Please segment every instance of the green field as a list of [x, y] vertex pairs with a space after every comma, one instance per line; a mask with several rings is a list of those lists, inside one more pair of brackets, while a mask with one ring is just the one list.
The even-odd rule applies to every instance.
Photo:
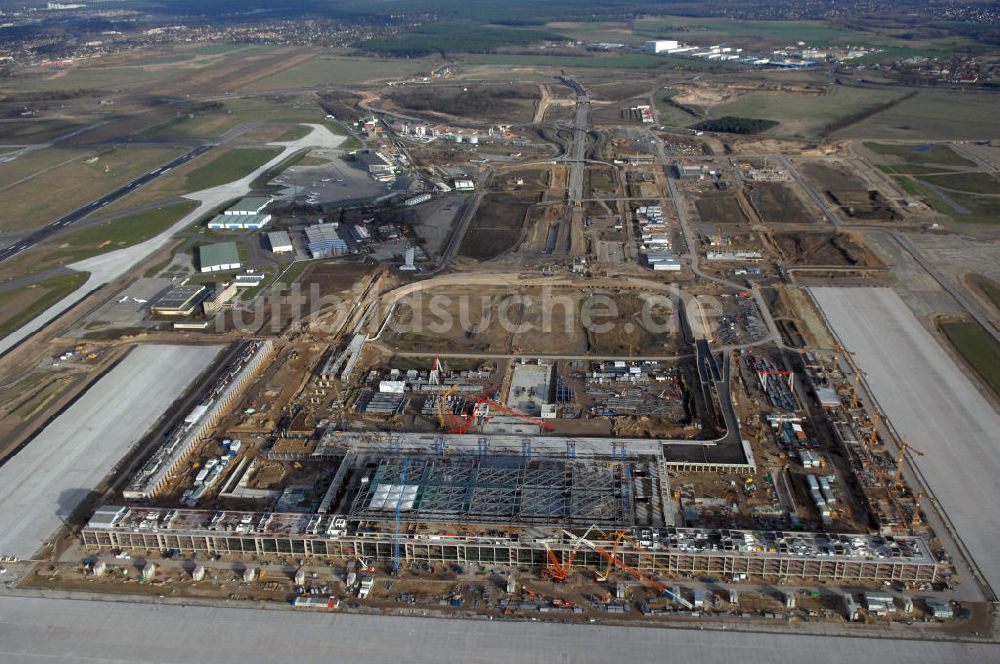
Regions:
[[976, 322], [960, 321], [940, 323], [939, 327], [957, 351], [991, 388], [996, 394], [1000, 396], [1000, 346], [994, 338]]
[[965, 173], [930, 175], [921, 177], [921, 179], [943, 188], [976, 194], [988, 194], [995, 195], [1000, 194], [1000, 181], [989, 173], [977, 172]]
[[10, 186], [3, 191], [4, 214], [0, 216], [0, 229], [9, 231], [38, 227], [96, 199], [128, 181], [161, 165], [180, 155], [183, 150], [173, 147], [127, 145], [104, 150], [96, 158], [78, 159], [49, 169], [25, 181]]
[[970, 280], [977, 289], [991, 302], [998, 312], [1000, 312], [1000, 283], [982, 275], [971, 275]]
[[817, 138], [823, 136], [828, 126], [848, 119], [858, 113], [892, 101], [902, 96], [900, 92], [845, 87], [839, 86], [822, 95], [778, 94], [750, 94], [711, 108], [710, 113], [715, 118], [730, 116], [767, 119], [778, 122], [778, 126], [766, 132], [765, 135], [798, 138]]
[[[909, 165], [925, 165], [930, 164], [968, 168], [975, 168], [977, 164], [958, 155], [950, 146], [942, 144], [888, 144], [872, 142], [867, 142], [863, 145], [869, 150], [878, 154], [902, 159]], [[917, 170], [914, 174], [921, 174]]]
[[[976, 43], [968, 38], [944, 35], [921, 39], [913, 37], [911, 29], [879, 29], [865, 30], [842, 27], [828, 22], [811, 20], [767, 21], [752, 21], [721, 18], [670, 16], [635, 20], [635, 34], [647, 37], [680, 38], [684, 41], [698, 43], [733, 41], [741, 45], [751, 44], [756, 47], [765, 42], [773, 46], [791, 45], [801, 40], [811, 46], [862, 46], [872, 48], [894, 49], [903, 56], [931, 56], [943, 54]], [[883, 55], [874, 55], [874, 61], [880, 60]], [[885, 53], [884, 57], [891, 57], [891, 53]]]
[[[61, 246], [60, 251], [72, 252], [72, 260], [80, 260], [85, 257], [137, 244], [153, 237], [163, 232], [189, 212], [197, 207], [197, 203], [193, 201], [184, 201], [139, 212], [94, 225], [71, 234], [59, 240]], [[62, 246], [69, 245], [68, 249]]]
[[375, 38], [363, 42], [362, 47], [369, 52], [401, 57], [417, 57], [438, 53], [485, 53], [507, 46], [524, 46], [547, 41], [563, 41], [567, 38], [556, 32], [531, 28], [483, 25], [478, 21], [450, 21], [424, 24], [408, 32], [385, 38]]
[[315, 57], [271, 76], [265, 77], [248, 85], [247, 90], [258, 91], [357, 83], [386, 79], [402, 78], [417, 72], [429, 70], [432, 66], [420, 60], [400, 59], [355, 58], [323, 55]]
[[[908, 176], [894, 176], [904, 190], [911, 194], [923, 197], [936, 211], [949, 217], [959, 223], [964, 223], [982, 225], [1000, 224], [1000, 198], [993, 198], [950, 191], [939, 193], [931, 187]], [[953, 203], [949, 204], [944, 195]], [[956, 205], [963, 209], [956, 209]]]
[[278, 148], [236, 148], [228, 151], [220, 155], [210, 162], [190, 172], [186, 177], [186, 189], [193, 192], [217, 186], [238, 180], [246, 176], [277, 155], [282, 151]]
[[0, 164], [0, 191], [9, 187], [18, 181], [35, 175], [41, 171], [81, 158], [88, 154], [88, 151], [71, 149], [49, 148], [27, 153], [12, 161]]
[[277, 138], [277, 142], [291, 142], [303, 138], [311, 133], [312, 128], [304, 125], [297, 125], [286, 130]]
[[733, 67], [725, 64], [685, 58], [636, 53], [602, 54], [589, 56], [583, 55], [523, 55], [491, 54], [470, 56], [467, 60], [468, 64], [537, 67], [549, 67], [560, 69], [565, 67], [578, 68], [617, 69], [641, 69], [646, 70], [657, 69], [684, 68], [704, 70], [720, 70]]
[[57, 276], [21, 289], [4, 293], [3, 298], [7, 304], [0, 315], [0, 337], [5, 336], [16, 330], [85, 283], [88, 277], [86, 273], [74, 272], [67, 275]]
[[896, 139], [917, 141], [928, 140], [990, 140], [1000, 136], [1000, 114], [996, 111], [1000, 103], [1000, 96], [989, 93], [949, 91], [922, 91], [890, 109], [839, 131], [834, 135], [838, 138], [861, 138]]

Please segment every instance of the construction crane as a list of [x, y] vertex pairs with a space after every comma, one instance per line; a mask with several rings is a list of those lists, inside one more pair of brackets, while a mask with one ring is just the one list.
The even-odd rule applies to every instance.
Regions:
[[915, 495], [913, 502], [913, 511], [911, 519], [911, 529], [921, 526], [922, 522], [920, 515], [920, 506], [924, 493], [922, 489]]
[[[619, 531], [615, 533], [615, 537], [611, 552], [613, 557], [616, 555], [621, 543], [627, 534], [623, 531]], [[608, 559], [603, 575], [599, 572], [595, 573], [598, 581], [607, 581], [614, 566], [612, 560]]]
[[[546, 542], [545, 547], [548, 559], [548, 564], [544, 571], [547, 574], [556, 582], [564, 582], [570, 573], [573, 562], [581, 540], [574, 540], [568, 554], [565, 564], [560, 562], [559, 558]], [[585, 533], [582, 539], [586, 538], [594, 527], [592, 525]]]
[[[670, 574], [671, 570], [657, 561], [655, 555], [640, 548], [635, 540], [626, 534], [622, 533], [622, 539], [632, 544], [633, 550], [637, 555], [648, 557], [651, 565], [661, 571]], [[663, 592], [676, 602], [688, 609], [694, 609], [693, 605], [678, 594], [666, 588]]]
[[838, 342], [834, 342], [833, 346], [834, 352], [833, 364], [834, 368], [837, 368], [840, 357], [843, 354], [851, 366], [854, 366], [853, 359], [854, 352], [848, 351]]
[[858, 406], [859, 396], [859, 391], [862, 377], [867, 375], [855, 365], [854, 367], [855, 377], [852, 392], [851, 404], [850, 408], [855, 410]]
[[894, 486], [898, 488], [900, 486], [902, 478], [906, 455], [909, 453], [917, 454], [919, 456], [924, 456], [924, 453], [912, 447], [907, 441], [903, 440], [900, 445], [896, 465], [894, 480]]
[[448, 408], [448, 400], [457, 389], [457, 385], [452, 385], [449, 389], [442, 393], [441, 393], [438, 404], [438, 420], [441, 428], [447, 430], [449, 427], [448, 416], [452, 414]]
[[874, 417], [871, 424], [872, 430], [867, 442], [868, 447], [874, 446], [878, 440], [878, 427], [880, 422], [881, 414], [880, 410], [876, 408]]
[[484, 423], [489, 419], [489, 409], [494, 409], [508, 415], [531, 423], [547, 431], [556, 431], [555, 427], [539, 419], [511, 409], [488, 398], [484, 395], [477, 400], [473, 409], [463, 419], [459, 417], [453, 417], [454, 425], [449, 429], [449, 433], [466, 434], [478, 418]]
[[639, 580], [644, 584], [660, 593], [668, 592], [666, 586], [659, 582], [643, 574], [598, 545], [587, 539], [576, 536], [569, 532], [564, 530], [563, 532], [572, 539], [581, 543], [605, 558], [614, 566]]

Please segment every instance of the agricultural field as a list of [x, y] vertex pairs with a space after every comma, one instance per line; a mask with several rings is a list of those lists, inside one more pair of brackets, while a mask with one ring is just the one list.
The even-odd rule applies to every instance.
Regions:
[[711, 108], [710, 113], [714, 119], [729, 116], [770, 120], [779, 124], [765, 131], [763, 135], [807, 139], [822, 138], [830, 126], [847, 121], [853, 116], [902, 97], [902, 92], [840, 87], [835, 87], [829, 93], [820, 95], [755, 93], [742, 96], [734, 100]]
[[922, 91], [890, 108], [834, 133], [835, 138], [866, 138], [893, 139], [917, 141], [924, 140], [988, 140], [1000, 135], [1000, 114], [996, 113], [997, 95], [970, 92]]
[[[8, 187], [4, 192], [6, 202], [5, 213], [0, 220], [0, 231], [25, 230], [41, 226], [93, 200], [136, 177], [182, 154], [182, 149], [172, 147], [124, 146], [106, 150], [92, 161], [80, 159], [52, 168], [30, 179]], [[65, 187], [67, 182], [73, 182], [73, 187]], [[59, 196], [52, 196], [52, 192], [59, 192]]]
[[955, 349], [965, 360], [972, 369], [986, 382], [996, 395], [1000, 396], [1000, 344], [975, 321], [943, 321], [939, 323], [939, 328]]
[[74, 272], [70, 274], [56, 276], [35, 284], [1, 294], [5, 305], [0, 312], [0, 337], [6, 336], [31, 320], [64, 297], [78, 288], [86, 281], [88, 275], [84, 273]]

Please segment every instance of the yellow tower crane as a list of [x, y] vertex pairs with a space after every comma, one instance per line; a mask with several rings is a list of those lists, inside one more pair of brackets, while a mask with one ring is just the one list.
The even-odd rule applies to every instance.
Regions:
[[457, 390], [457, 385], [452, 385], [449, 389], [441, 394], [438, 404], [438, 418], [439, 424], [442, 430], [447, 430], [449, 426], [447, 417], [448, 409], [447, 405], [449, 397]]
[[907, 441], [903, 440], [900, 445], [898, 454], [894, 479], [894, 485], [898, 488], [902, 479], [903, 470], [907, 454], [916, 454], [919, 456], [924, 456], [924, 453], [912, 447]]

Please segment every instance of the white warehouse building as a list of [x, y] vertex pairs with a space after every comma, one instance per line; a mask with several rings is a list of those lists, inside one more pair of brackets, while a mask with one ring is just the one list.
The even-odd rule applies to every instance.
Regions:
[[666, 52], [679, 47], [679, 42], [676, 40], [653, 40], [644, 42], [644, 51], [655, 54]]

